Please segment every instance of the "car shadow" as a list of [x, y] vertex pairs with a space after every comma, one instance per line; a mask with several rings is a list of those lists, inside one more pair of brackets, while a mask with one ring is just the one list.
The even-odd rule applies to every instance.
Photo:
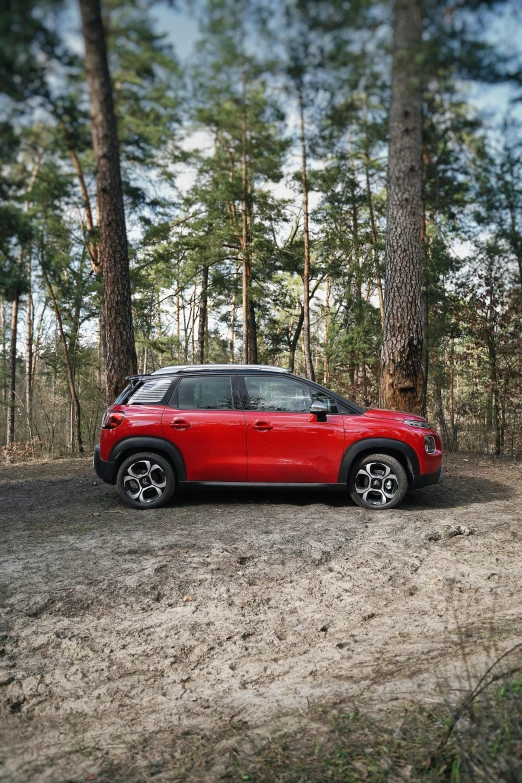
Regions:
[[[220, 487], [192, 488], [185, 486], [176, 493], [171, 505], [195, 506], [216, 504], [317, 506], [344, 507], [348, 506], [357, 507], [347, 491], [336, 491], [309, 489], [305, 487], [293, 488], [262, 488], [256, 487], [234, 488]], [[510, 485], [484, 478], [467, 476], [463, 477], [449, 476], [440, 484], [408, 492], [400, 505], [401, 511], [411, 511], [460, 507], [508, 499], [516, 494]]]

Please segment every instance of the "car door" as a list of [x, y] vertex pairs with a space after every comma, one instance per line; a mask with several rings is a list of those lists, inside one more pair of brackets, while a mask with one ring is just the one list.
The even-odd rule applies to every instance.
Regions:
[[238, 395], [234, 394], [235, 378], [229, 375], [202, 375], [184, 376], [178, 383], [169, 406], [165, 408], [163, 416], [163, 436], [178, 448], [184, 459], [188, 481], [245, 481], [247, 472], [245, 416], [240, 406]]
[[[275, 376], [246, 375], [240, 380], [247, 434], [248, 482], [288, 483], [337, 483], [340, 465], [344, 451], [344, 434], [343, 417], [339, 412], [335, 400], [294, 379]], [[318, 421], [317, 416], [309, 411], [314, 398], [326, 403], [330, 407], [325, 421]]]

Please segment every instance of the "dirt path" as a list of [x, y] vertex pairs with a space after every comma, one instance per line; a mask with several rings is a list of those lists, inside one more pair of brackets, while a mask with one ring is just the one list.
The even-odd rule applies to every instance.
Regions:
[[[275, 723], [288, 726], [305, 717], [310, 703], [333, 704], [358, 699], [385, 701], [432, 698], [437, 682], [449, 678], [464, 649], [477, 660], [501, 651], [522, 635], [522, 466], [497, 460], [460, 455], [447, 460], [445, 485], [411, 493], [400, 509], [378, 514], [356, 507], [344, 497], [322, 493], [200, 491], [180, 497], [166, 510], [134, 511], [121, 506], [114, 488], [99, 483], [86, 460], [3, 467], [0, 485], [0, 724], [1, 728], [0, 777], [2, 781], [160, 780], [219, 779], [230, 742], [250, 741]], [[474, 528], [473, 535], [445, 538], [448, 530], [458, 525]], [[440, 531], [441, 540], [426, 540], [429, 531]]]

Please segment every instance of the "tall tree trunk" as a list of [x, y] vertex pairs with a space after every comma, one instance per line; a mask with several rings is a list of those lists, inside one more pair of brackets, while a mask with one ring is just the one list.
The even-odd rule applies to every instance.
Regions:
[[440, 437], [445, 445], [446, 439], [446, 428], [444, 414], [442, 395], [442, 386], [441, 377], [442, 371], [439, 363], [438, 362], [435, 372], [433, 394], [434, 412], [438, 430]]
[[235, 358], [235, 338], [236, 316], [236, 303], [239, 271], [240, 267], [236, 267], [234, 272], [232, 301], [231, 312], [230, 333], [229, 350], [231, 362], [234, 362]]
[[324, 385], [328, 385], [330, 380], [329, 344], [330, 314], [330, 278], [327, 276], [325, 292], [324, 317], [324, 345], [323, 368], [323, 379], [322, 381]]
[[181, 337], [181, 323], [180, 319], [181, 313], [180, 300], [179, 285], [179, 279], [176, 282], [176, 297], [175, 304], [176, 320], [176, 324], [177, 348], [176, 359], [179, 363], [180, 359]]
[[372, 253], [374, 261], [375, 275], [381, 321], [381, 327], [384, 323], [384, 303], [382, 278], [379, 260], [379, 255], [377, 246], [378, 238], [371, 187], [369, 165], [369, 148], [368, 129], [366, 124], [365, 139], [365, 169], [366, 193], [370, 219], [370, 223], [372, 242]]
[[243, 329], [242, 361], [246, 364], [257, 363], [257, 331], [255, 315], [255, 309], [251, 291], [252, 277], [251, 243], [252, 213], [252, 195], [250, 189], [248, 165], [248, 120], [246, 87], [247, 81], [244, 59], [242, 56], [241, 70], [242, 90], [241, 152], [242, 193], [241, 238], [242, 264], [243, 268], [242, 291]]
[[257, 326], [255, 312], [255, 307], [253, 299], [249, 296], [248, 301], [248, 364], [256, 364], [258, 360], [257, 333]]
[[32, 364], [31, 375], [34, 391], [34, 384], [36, 376], [36, 369], [39, 356], [38, 354], [43, 322], [48, 303], [47, 298], [44, 303], [39, 317], [37, 326], [34, 335], [34, 341], [32, 349]]
[[77, 445], [79, 453], [84, 453], [81, 430], [81, 415], [80, 404], [75, 385], [73, 369], [71, 361], [61, 315], [60, 311], [49, 276], [42, 261], [41, 267], [43, 276], [49, 292], [56, 318], [65, 359], [72, 411], [71, 441]]
[[208, 266], [204, 266], [201, 273], [201, 285], [199, 307], [198, 334], [198, 360], [200, 364], [205, 364], [205, 353], [206, 333], [207, 319], [208, 297], [208, 290], [209, 270]]
[[33, 315], [32, 311], [33, 307], [32, 298], [32, 264], [31, 255], [29, 255], [27, 266], [27, 287], [26, 310], [26, 336], [25, 359], [25, 399], [26, 415], [28, 430], [28, 438], [32, 440], [32, 399], [33, 395], [32, 384], [32, 365], [33, 335]]
[[423, 350], [422, 355], [423, 373], [422, 410], [424, 416], [426, 412], [429, 368], [429, 321], [428, 298], [429, 262], [429, 248], [427, 230], [427, 221], [425, 197], [425, 192], [428, 174], [429, 157], [426, 151], [423, 151], [422, 160], [422, 183], [421, 206], [421, 240], [422, 262], [422, 300], [424, 331]]
[[425, 334], [423, 296], [421, 229], [420, 225], [422, 186], [422, 87], [419, 69], [423, 24], [420, 0], [396, 0], [395, 11], [392, 88], [389, 123], [388, 200], [387, 209], [385, 311], [381, 355], [381, 402], [387, 408], [423, 413], [424, 370], [423, 357]]
[[98, 252], [104, 280], [104, 319], [106, 354], [106, 393], [108, 402], [112, 401], [125, 386], [125, 376], [137, 372], [137, 359], [133, 331], [128, 251], [116, 121], [107, 57], [105, 36], [100, 7], [100, 0], [79, 0], [85, 44], [85, 65], [91, 105], [91, 124], [96, 171], [96, 186], [100, 236]]
[[297, 347], [302, 330], [303, 325], [304, 321], [304, 308], [301, 303], [298, 319], [294, 333], [290, 344], [289, 351], [289, 368], [290, 372], [294, 372], [295, 368], [295, 356]]
[[[7, 425], [6, 442], [8, 446], [15, 440], [15, 414], [16, 392], [16, 356], [18, 332], [18, 323], [19, 307], [21, 283], [23, 271], [23, 262], [24, 248], [20, 246], [17, 268], [17, 273], [15, 293], [12, 305], [9, 361], [8, 384], [8, 402]], [[43, 155], [41, 152], [35, 162], [26, 194], [26, 198], [24, 202], [24, 214], [29, 211], [30, 202], [28, 198], [32, 190], [39, 171]]]
[[489, 378], [491, 386], [491, 413], [495, 439], [494, 453], [498, 456], [502, 453], [502, 443], [500, 413], [500, 404], [499, 383], [497, 361], [497, 353], [494, 334], [491, 331], [486, 338], [486, 343], [488, 352], [489, 366]]
[[448, 408], [450, 433], [449, 446], [449, 451], [457, 451], [457, 434], [455, 414], [455, 405], [454, 401], [455, 397], [455, 359], [454, 355], [455, 351], [454, 342], [454, 337], [450, 337], [449, 375]]
[[197, 285], [195, 282], [193, 290], [191, 304], [191, 309], [190, 313], [191, 317], [191, 345], [192, 363], [195, 363], [196, 359], [195, 332], [196, 333], [197, 308], [196, 304], [197, 300]]
[[300, 125], [301, 159], [301, 171], [303, 218], [304, 255], [303, 278], [304, 293], [303, 298], [304, 319], [303, 324], [303, 341], [306, 375], [310, 380], [315, 381], [315, 375], [311, 351], [310, 300], [310, 248], [309, 213], [307, 170], [307, 155], [304, 110], [304, 104], [302, 84], [300, 83], [298, 89], [298, 94]]
[[11, 320], [10, 341], [8, 367], [8, 397], [6, 445], [10, 446], [15, 440], [16, 389], [16, 362], [17, 348], [18, 326], [19, 304], [20, 299], [19, 288], [19, 281], [23, 264], [23, 250], [20, 248], [17, 272], [17, 289], [12, 303]]
[[2, 383], [3, 387], [2, 392], [2, 398], [4, 403], [6, 402], [7, 394], [7, 365], [6, 342], [6, 304], [4, 299], [2, 298], [0, 302], [0, 317], [1, 347], [1, 363]]

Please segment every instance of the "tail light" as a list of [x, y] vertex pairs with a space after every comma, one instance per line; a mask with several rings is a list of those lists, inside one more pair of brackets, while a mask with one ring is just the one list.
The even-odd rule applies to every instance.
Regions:
[[116, 412], [108, 410], [105, 413], [102, 420], [102, 429], [114, 429], [120, 425], [125, 417], [125, 414], [122, 412]]

